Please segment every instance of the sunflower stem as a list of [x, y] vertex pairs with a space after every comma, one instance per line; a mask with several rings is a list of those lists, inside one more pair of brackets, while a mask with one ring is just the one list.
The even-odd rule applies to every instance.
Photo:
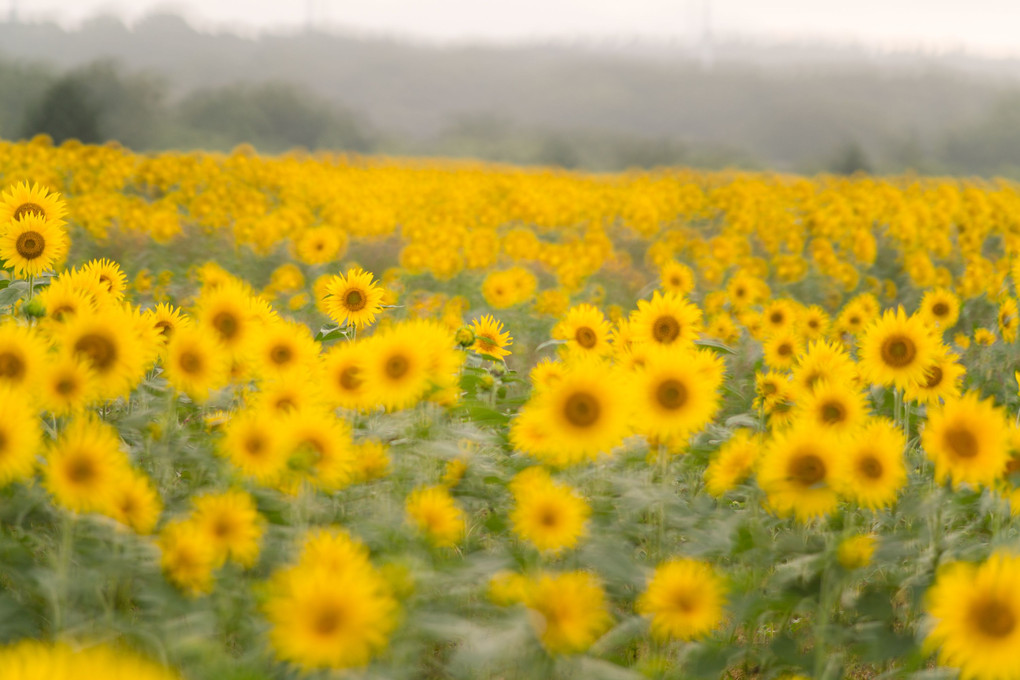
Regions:
[[28, 278], [28, 297], [26, 301], [31, 302], [33, 297], [34, 291], [34, 275], [29, 273]]

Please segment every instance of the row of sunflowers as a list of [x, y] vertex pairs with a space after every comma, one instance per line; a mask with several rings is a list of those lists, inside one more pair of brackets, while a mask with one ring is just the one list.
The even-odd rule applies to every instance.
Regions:
[[115, 145], [93, 147], [38, 139], [0, 147], [0, 480], [0, 677], [33, 678], [543, 677], [666, 678], [913, 677], [1020, 678], [1020, 561], [1015, 513], [1020, 506], [1020, 441], [1017, 351], [1020, 205], [1014, 184], [927, 178], [833, 178], [672, 170], [596, 175], [453, 162], [253, 153], [136, 155]]

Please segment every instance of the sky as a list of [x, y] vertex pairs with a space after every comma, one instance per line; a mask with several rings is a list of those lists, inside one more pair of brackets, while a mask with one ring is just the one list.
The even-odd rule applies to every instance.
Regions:
[[707, 22], [713, 36], [770, 41], [825, 41], [872, 46], [878, 49], [935, 52], [960, 50], [990, 56], [1020, 56], [1020, 0], [42, 0], [0, 0], [0, 16], [15, 3], [23, 20], [56, 20], [70, 27], [97, 13], [116, 14], [129, 23], [154, 10], [171, 10], [184, 15], [197, 29], [220, 30], [228, 27], [248, 35], [261, 30], [295, 29], [311, 20], [320, 27], [437, 41], [504, 42], [553, 39], [645, 38], [660, 41], [690, 41], [701, 35]]

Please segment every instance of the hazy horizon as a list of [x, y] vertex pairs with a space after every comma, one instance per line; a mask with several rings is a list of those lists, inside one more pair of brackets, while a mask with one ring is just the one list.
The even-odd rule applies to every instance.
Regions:
[[71, 28], [96, 15], [113, 15], [130, 24], [153, 12], [179, 13], [200, 31], [229, 30], [243, 34], [292, 30], [312, 23], [318, 28], [439, 42], [526, 42], [538, 40], [582, 40], [643, 39], [653, 42], [697, 42], [707, 31], [717, 40], [826, 43], [890, 51], [961, 52], [990, 57], [1020, 56], [1020, 42], [1014, 29], [1020, 25], [1020, 4], [1009, 0], [975, 0], [965, 4], [948, 0], [859, 0], [853, 4], [828, 0], [776, 0], [766, 6], [753, 0], [633, 0], [625, 5], [614, 0], [519, 0], [511, 5], [482, 4], [469, 0], [375, 0], [371, 3], [344, 3], [339, 0], [299, 0], [287, 4], [274, 0], [131, 0], [0, 0], [0, 16], [9, 17], [14, 9], [20, 21], [54, 21]]

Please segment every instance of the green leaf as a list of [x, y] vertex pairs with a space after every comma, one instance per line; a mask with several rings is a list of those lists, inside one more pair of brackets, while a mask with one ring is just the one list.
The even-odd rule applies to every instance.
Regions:
[[10, 283], [7, 287], [0, 289], [0, 307], [11, 306], [25, 295], [28, 290], [28, 285], [27, 281], [18, 280]]

